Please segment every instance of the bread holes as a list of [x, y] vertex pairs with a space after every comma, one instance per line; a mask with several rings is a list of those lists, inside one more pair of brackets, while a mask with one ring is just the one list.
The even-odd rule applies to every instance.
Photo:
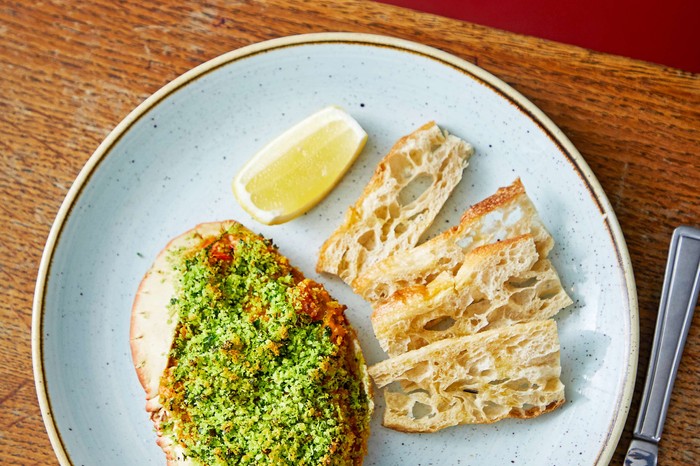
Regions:
[[503, 384], [504, 387], [514, 391], [527, 391], [532, 389], [537, 388], [537, 384], [533, 385], [528, 379], [524, 378], [520, 378], [518, 379], [509, 381]]
[[385, 242], [388, 237], [390, 231], [392, 231], [393, 223], [394, 222], [386, 222], [382, 224], [381, 228], [381, 232], [380, 239], [382, 243]]
[[[492, 322], [496, 322], [500, 325], [509, 320], [507, 317], [510, 313], [511, 316], [513, 312], [512, 306], [507, 305], [503, 305], [496, 308], [491, 309], [488, 314], [488, 318], [485, 320]], [[491, 324], [487, 324], [484, 328], [491, 328]]]
[[407, 227], [404, 223], [400, 222], [393, 227], [394, 236], [397, 237], [401, 236], [401, 235], [407, 231]]
[[530, 277], [524, 278], [518, 277], [514, 277], [507, 281], [507, 285], [513, 288], [520, 289], [527, 288], [531, 288], [535, 286], [538, 282], [538, 278], [536, 277]]
[[406, 391], [405, 394], [409, 396], [414, 395], [420, 394], [430, 396], [430, 392], [428, 390], [421, 388], [416, 388], [409, 391]]
[[437, 265], [440, 266], [445, 266], [449, 264], [453, 260], [449, 257], [442, 257], [437, 261]]
[[432, 375], [433, 371], [428, 361], [422, 361], [411, 368], [403, 374], [401, 378], [410, 381], [418, 382], [426, 378], [428, 378]]
[[433, 273], [431, 273], [427, 274], [424, 281], [426, 285], [433, 282], [439, 275], [438, 271]]
[[546, 384], [544, 388], [544, 391], [549, 392], [553, 392], [557, 391], [561, 384], [560, 380], [556, 378], [552, 378], [548, 380], [547, 380]]
[[476, 395], [479, 393], [477, 389], [471, 388], [471, 385], [474, 385], [472, 381], [463, 380], [459, 380], [450, 384], [445, 390], [445, 392], [457, 392], [466, 393], [472, 395]]
[[462, 328], [468, 328], [471, 333], [475, 333], [484, 329], [489, 325], [489, 314], [490, 316], [492, 306], [490, 300], [480, 300], [468, 305], [463, 311], [460, 321], [463, 322]]
[[383, 205], [376, 209], [375, 208], [374, 215], [379, 219], [384, 220], [388, 220], [389, 218], [389, 209], [387, 206]]
[[557, 288], [553, 287], [548, 287], [543, 290], [538, 290], [537, 297], [542, 300], [546, 301], [556, 297], [559, 291]]
[[[409, 152], [408, 157], [411, 162], [414, 166], [419, 167], [424, 164], [424, 158], [425, 154], [423, 151], [413, 150]], [[441, 146], [437, 145], [432, 145], [430, 151], [430, 152], [434, 152]]]
[[472, 249], [472, 245], [474, 244], [475, 240], [473, 236], [466, 236], [456, 240], [455, 243], [458, 246], [464, 251], [466, 252], [467, 250]]
[[405, 378], [393, 381], [384, 388], [389, 393], [402, 395], [407, 397], [416, 396], [420, 398], [430, 398], [431, 394], [426, 388], [408, 379]]
[[423, 173], [421, 173], [410, 181], [407, 185], [402, 188], [397, 197], [398, 203], [405, 208], [416, 201], [433, 185], [435, 181], [433, 176]]
[[478, 298], [468, 305], [465, 311], [464, 315], [470, 315], [477, 316], [483, 313], [491, 307], [491, 303], [489, 299], [485, 298]]
[[364, 249], [358, 249], [356, 252], [354, 260], [355, 261], [355, 265], [358, 269], [362, 268], [366, 260], [367, 256], [367, 251]]
[[378, 284], [375, 290], [376, 295], [377, 295], [379, 300], [386, 298], [389, 294], [387, 285], [382, 283], [383, 284]]
[[376, 236], [374, 230], [368, 230], [359, 237], [357, 241], [364, 249], [368, 251], [372, 251], [377, 245]]
[[416, 336], [412, 338], [411, 338], [409, 343], [406, 349], [408, 351], [418, 349], [428, 345], [429, 343], [427, 340], [421, 337], [417, 336]]
[[453, 266], [450, 270], [450, 274], [451, 273], [453, 277], [456, 277], [461, 269], [463, 265], [461, 262], [459, 262]]
[[499, 379], [493, 380], [489, 382], [489, 385], [499, 385], [504, 384], [504, 383], [509, 381], [511, 379], [505, 378], [503, 379]]
[[503, 216], [503, 221], [502, 219], [503, 225], [507, 228], [512, 227], [519, 222], [525, 218], [525, 213], [522, 206], [516, 205], [514, 209], [505, 212]]
[[385, 166], [388, 170], [390, 177], [394, 178], [399, 184], [407, 178], [411, 176], [411, 171], [412, 167], [406, 163], [408, 158], [405, 153], [400, 156], [392, 158], [390, 158]]
[[394, 381], [387, 385], [385, 390], [389, 393], [393, 393], [406, 394], [406, 393], [403, 387], [399, 381]]
[[392, 203], [388, 206], [388, 210], [389, 218], [395, 219], [400, 217], [401, 215], [401, 206], [396, 203]]
[[535, 294], [535, 290], [531, 288], [524, 288], [519, 291], [512, 294], [509, 299], [510, 303], [515, 305], [519, 307], [525, 306], [532, 302]]
[[[433, 371], [430, 379], [412, 380], [411, 386], [406, 386], [408, 369], [388, 365], [380, 371], [370, 368], [383, 378], [385, 370], [404, 385], [404, 395], [387, 397], [386, 427], [408, 432], [432, 432], [457, 424], [475, 424], [495, 422], [507, 417], [527, 418], [539, 415], [560, 405], [564, 399], [563, 386], [559, 380], [558, 345], [556, 338], [556, 324], [551, 320], [515, 325], [494, 329], [495, 333], [469, 336], [451, 346], [440, 346], [417, 357], [398, 356], [401, 366], [428, 363]], [[432, 411], [427, 410], [425, 405], [432, 407]], [[439, 362], [439, 367], [432, 366]]]
[[347, 257], [347, 253], [344, 253], [339, 263], [339, 268], [340, 270], [344, 270], [349, 268], [349, 262]]
[[492, 419], [496, 419], [502, 417], [507, 414], [511, 410], [507, 407], [491, 401], [487, 401], [482, 405], [482, 410], [486, 418]]
[[430, 418], [434, 416], [435, 414], [432, 407], [430, 405], [417, 401], [413, 405], [411, 409], [411, 417], [416, 420], [422, 419], [427, 417]]
[[[505, 266], [509, 262], [513, 260], [509, 257], [509, 256], [506, 251], [501, 251], [498, 255], [498, 263], [496, 264], [496, 268], [501, 268]], [[523, 263], [521, 262], [526, 259], [524, 258], [518, 258], [519, 262]]]
[[433, 153], [437, 152], [442, 146], [441, 145], [436, 143], [432, 143], [430, 147], [430, 152]]
[[442, 316], [437, 318], [433, 319], [426, 323], [423, 327], [425, 330], [430, 331], [438, 332], [445, 331], [449, 329], [454, 326], [456, 322], [455, 319], [449, 316]]
[[[503, 228], [504, 218], [504, 213], [499, 210], [494, 210], [485, 215], [481, 220], [481, 230], [486, 232], [490, 232], [489, 236], [493, 236], [498, 234], [499, 232], [507, 230]], [[490, 239], [496, 240], [494, 237]]]
[[407, 220], [409, 223], [416, 222], [420, 217], [425, 216], [429, 213], [427, 209], [423, 209], [419, 211], [414, 213], [410, 216], [409, 216]]
[[476, 378], [481, 378], [488, 379], [493, 378], [497, 375], [494, 369], [493, 370], [494, 364], [492, 361], [480, 361], [476, 364], [472, 363], [468, 368], [467, 375]]

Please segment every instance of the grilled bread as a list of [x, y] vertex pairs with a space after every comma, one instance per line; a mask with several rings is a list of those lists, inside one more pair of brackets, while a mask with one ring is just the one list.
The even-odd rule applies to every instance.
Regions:
[[336, 275], [352, 286], [355, 279], [375, 263], [393, 254], [413, 247], [431, 224], [453, 189], [461, 179], [463, 171], [473, 151], [472, 146], [460, 139], [441, 130], [434, 122], [430, 122], [398, 141], [379, 164], [374, 174], [358, 200], [346, 213], [342, 224], [326, 241], [321, 247], [316, 268], [318, 272], [325, 272]]
[[476, 204], [466, 211], [461, 218], [459, 224], [416, 247], [396, 252], [365, 270], [354, 282], [354, 290], [370, 303], [376, 303], [390, 296], [399, 289], [415, 285], [426, 285], [433, 279], [444, 272], [454, 274], [462, 263], [466, 255], [475, 248], [501, 240], [525, 234], [532, 235], [539, 257], [546, 258], [553, 245], [553, 239], [540, 220], [535, 207], [529, 198], [521, 181], [517, 178], [511, 185], [499, 189], [495, 194]]
[[565, 402], [564, 387], [559, 378], [561, 370], [556, 323], [552, 320], [529, 322], [491, 330], [474, 335], [445, 339], [381, 362], [368, 369], [378, 387], [384, 387], [385, 409], [383, 423], [386, 427], [407, 432], [432, 432], [459, 424], [491, 423], [507, 417], [530, 418], [555, 409]]
[[554, 244], [519, 179], [467, 211], [456, 226], [417, 247], [397, 252], [370, 267], [354, 281], [354, 289], [371, 302], [373, 309], [371, 320], [377, 339], [390, 358], [369, 369], [378, 386], [392, 385], [385, 393], [384, 426], [410, 432], [432, 432], [454, 424], [494, 422], [505, 417], [534, 417], [557, 408], [564, 400], [563, 386], [559, 380], [560, 365], [556, 324], [550, 318], [571, 302], [547, 256]]
[[466, 254], [461, 265], [456, 273], [443, 272], [426, 285], [420, 284], [401, 289], [375, 307], [371, 319], [375, 334], [381, 346], [391, 357], [421, 347], [441, 339], [466, 335], [519, 322], [548, 319], [571, 302], [549, 260], [539, 258], [534, 237], [528, 234], [478, 247]]
[[136, 371], [147, 396], [146, 408], [156, 428], [158, 445], [164, 450], [169, 465], [280, 464], [322, 464], [361, 465], [366, 449], [372, 405], [368, 374], [357, 338], [344, 313], [345, 307], [331, 298], [321, 285], [303, 277], [272, 244], [234, 221], [202, 224], [171, 241], [144, 277], [133, 304], [130, 342]]

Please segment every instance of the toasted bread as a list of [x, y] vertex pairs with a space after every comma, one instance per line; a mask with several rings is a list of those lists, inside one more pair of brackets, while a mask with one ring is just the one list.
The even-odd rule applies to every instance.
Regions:
[[453, 189], [461, 179], [462, 173], [473, 150], [472, 146], [457, 137], [443, 132], [433, 121], [399, 140], [382, 160], [357, 202], [346, 211], [343, 222], [321, 247], [316, 270], [336, 275], [352, 286], [354, 279], [377, 262], [397, 252], [412, 248], [431, 224]]
[[381, 346], [391, 357], [421, 347], [441, 339], [466, 335], [519, 322], [547, 319], [572, 302], [563, 289], [555, 270], [547, 259], [539, 259], [534, 239], [531, 234], [517, 237], [478, 247], [465, 255], [463, 262], [455, 274], [443, 272], [426, 285], [415, 285], [399, 290], [375, 307], [371, 319], [375, 334]]
[[[132, 310], [130, 340], [134, 365], [147, 397], [146, 405], [169, 465], [200, 465], [223, 461], [235, 464], [248, 461], [277, 464], [283, 459], [292, 463], [307, 461], [351, 465], [361, 465], [367, 444], [372, 403], [369, 379], [359, 343], [343, 312], [345, 307], [333, 300], [321, 285], [305, 278], [268, 241], [235, 222], [229, 221], [204, 224], [172, 240], [157, 258], [139, 286]], [[333, 429], [324, 437], [309, 436], [325, 418]], [[322, 455], [321, 460], [309, 460], [305, 455]], [[301, 411], [284, 416], [290, 406]], [[242, 440], [228, 438], [241, 432]], [[337, 391], [337, 384], [342, 382], [344, 391]]]
[[354, 290], [369, 302], [376, 303], [386, 299], [399, 289], [417, 285], [426, 285], [443, 272], [454, 274], [468, 253], [475, 248], [504, 239], [526, 234], [532, 234], [539, 255], [542, 259], [547, 256], [553, 245], [553, 239], [540, 220], [535, 207], [529, 198], [520, 179], [516, 179], [511, 185], [500, 189], [493, 195], [474, 205], [463, 214], [458, 224], [416, 247], [397, 252], [366, 269], [353, 283]]
[[531, 418], [555, 409], [565, 403], [564, 387], [560, 379], [560, 357], [556, 323], [552, 319], [512, 325], [473, 335], [446, 339], [383, 361], [369, 368], [369, 373], [379, 387], [389, 387], [383, 391], [386, 405], [383, 422], [386, 427], [407, 432], [432, 432], [458, 424], [491, 423], [507, 417]]

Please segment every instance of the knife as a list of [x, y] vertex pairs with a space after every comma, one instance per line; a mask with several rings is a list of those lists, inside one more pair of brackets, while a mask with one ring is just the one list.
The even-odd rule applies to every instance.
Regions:
[[660, 303], [651, 356], [640, 408], [631, 443], [624, 462], [625, 466], [657, 466], [658, 445], [662, 431], [674, 382], [700, 289], [700, 229], [682, 226], [674, 231], [671, 242]]

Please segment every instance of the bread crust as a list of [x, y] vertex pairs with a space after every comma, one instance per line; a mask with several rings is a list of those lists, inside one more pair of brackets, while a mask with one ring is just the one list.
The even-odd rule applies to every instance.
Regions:
[[533, 235], [523, 235], [502, 241], [478, 247], [466, 255], [460, 268], [454, 275], [443, 272], [426, 285], [419, 284], [398, 290], [388, 299], [375, 306], [371, 318], [373, 328], [380, 345], [392, 357], [409, 350], [416, 349], [441, 339], [462, 336], [526, 321], [548, 319], [572, 302], [561, 286], [559, 279], [549, 261], [538, 257]]
[[[351, 286], [356, 277], [373, 264], [396, 252], [413, 247], [431, 224], [444, 203], [461, 178], [468, 161], [474, 150], [468, 143], [443, 131], [432, 121], [398, 140], [378, 165], [373, 175], [355, 204], [349, 207], [342, 223], [320, 248], [316, 271], [337, 275]], [[405, 194], [412, 191], [412, 184], [421, 178], [431, 180], [422, 193]]]
[[386, 427], [405, 432], [434, 432], [450, 426], [461, 424], [490, 423], [509, 417], [527, 419], [552, 411], [565, 402], [564, 387], [559, 378], [561, 373], [557, 327], [553, 319], [518, 324], [473, 335], [441, 340], [416, 350], [412, 350], [374, 365], [368, 370], [378, 387], [388, 387], [384, 391], [386, 405], [383, 422]]
[[[572, 302], [561, 284], [557, 273], [547, 256], [553, 246], [553, 239], [542, 223], [520, 180], [516, 179], [513, 183], [473, 206], [462, 215], [459, 224], [415, 248], [399, 251], [376, 263], [353, 281], [353, 288], [373, 305], [372, 324], [377, 339], [390, 358], [369, 369], [379, 387], [390, 385], [400, 387], [385, 390], [384, 426], [403, 432], [433, 432], [452, 425], [468, 423], [491, 423], [507, 417], [527, 419], [552, 411], [564, 403], [564, 388], [560, 380], [559, 346], [556, 325], [550, 318]], [[513, 339], [536, 352], [541, 345], [549, 345], [548, 352], [530, 360], [509, 361]], [[527, 390], [509, 390], [508, 383], [519, 383], [526, 379]], [[474, 381], [483, 373], [498, 373], [480, 384]], [[451, 389], [459, 380], [465, 381], [465, 391]], [[535, 368], [538, 360], [547, 362], [540, 375]], [[525, 368], [527, 377], [517, 375], [513, 367]], [[480, 354], [488, 362], [477, 360]]]
[[[169, 303], [175, 292], [175, 282], [177, 278], [168, 257], [177, 250], [194, 251], [207, 244], [213, 237], [217, 237], [239, 223], [231, 220], [200, 224], [171, 240], [157, 256], [152, 265], [144, 276], [137, 290], [132, 309], [130, 327], [130, 343], [132, 358], [138, 378], [146, 394], [146, 410], [154, 424], [157, 435], [156, 443], [164, 452], [169, 466], [195, 465], [199, 463], [185, 456], [184, 450], [175, 440], [164, 435], [159, 427], [168, 414], [161, 403], [159, 391], [161, 377], [168, 363], [168, 355], [174, 339], [174, 334], [178, 319], [178, 315], [171, 315]], [[345, 334], [358, 362], [355, 369], [368, 397], [370, 417], [373, 408], [371, 384], [358, 338], [354, 330], [348, 323], [345, 328]], [[359, 441], [361, 450], [365, 453], [369, 430]]]
[[535, 207], [529, 198], [519, 177], [508, 186], [500, 188], [494, 194], [469, 208], [462, 216], [458, 224], [429, 240], [411, 249], [397, 252], [373, 265], [358, 276], [353, 283], [354, 290], [372, 304], [377, 304], [388, 298], [399, 289], [418, 284], [425, 285], [442, 272], [455, 269], [470, 251], [481, 246], [501, 240], [527, 234], [533, 235], [539, 257], [545, 258], [553, 247], [554, 241], [540, 220]]

